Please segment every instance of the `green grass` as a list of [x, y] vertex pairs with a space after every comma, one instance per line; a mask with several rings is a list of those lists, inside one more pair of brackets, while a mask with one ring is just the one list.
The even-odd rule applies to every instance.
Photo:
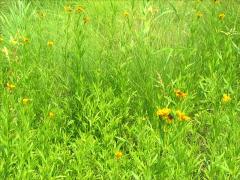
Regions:
[[[126, 1], [76, 0], [68, 1], [64, 0], [24, 1], [0, 1], [0, 31], [2, 40], [0, 47], [0, 179], [204, 179], [240, 179], [240, 173], [240, 14], [240, 3], [236, 0], [222, 1], [215, 3], [209, 0], [197, 1], [133, 0]], [[170, 108], [174, 123], [167, 124], [165, 118], [155, 115], [159, 108]], [[184, 112], [191, 120], [180, 121], [177, 110]], [[188, 94], [185, 98], [178, 98], [175, 93], [176, 88]], [[229, 102], [224, 103], [222, 99], [225, 93], [232, 98]], [[75, 9], [79, 4], [84, 8], [84, 12], [76, 13]], [[74, 10], [70, 13], [65, 12], [64, 7], [70, 5]], [[119, 158], [115, 157], [117, 152], [122, 152], [123, 156]], [[196, 12], [202, 12], [204, 16], [197, 18]], [[218, 15], [223, 12], [226, 16], [221, 20]], [[48, 41], [53, 41], [53, 47], [48, 47]], [[23, 37], [27, 38], [30, 42], [23, 43]], [[10, 41], [11, 38], [17, 41], [17, 45]], [[25, 105], [24, 98], [28, 101]]]

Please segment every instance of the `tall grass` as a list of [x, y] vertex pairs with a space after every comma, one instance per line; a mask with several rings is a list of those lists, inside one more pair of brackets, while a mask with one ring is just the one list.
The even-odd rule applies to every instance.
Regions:
[[[8, 2], [1, 11], [0, 64], [0, 175], [0, 179], [240, 179], [240, 151], [238, 147], [240, 140], [240, 121], [239, 117], [240, 107], [240, 70], [239, 56], [240, 52], [240, 14], [238, 1], [163, 1], [138, 1], [134, 0], [124, 1], [86, 1], [80, 0], [64, 1], [28, 1], [19, 0]], [[167, 116], [155, 115], [165, 108], [169, 108], [172, 112]], [[186, 120], [180, 116], [178, 110], [185, 114]], [[177, 90], [186, 95], [178, 97]], [[224, 12], [224, 17], [218, 16]], [[75, 8], [80, 8], [78, 13]]]

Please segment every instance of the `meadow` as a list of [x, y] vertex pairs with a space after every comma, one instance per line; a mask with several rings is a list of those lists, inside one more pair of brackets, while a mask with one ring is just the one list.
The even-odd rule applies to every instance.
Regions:
[[234, 0], [80, 0], [0, 0], [0, 179], [150, 179], [240, 179], [240, 0]]

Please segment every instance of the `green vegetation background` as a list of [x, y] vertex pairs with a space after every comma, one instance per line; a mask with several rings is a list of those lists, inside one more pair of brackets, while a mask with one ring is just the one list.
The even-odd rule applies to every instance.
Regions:
[[[0, 1], [1, 16], [0, 75], [0, 179], [240, 179], [240, 173], [240, 66], [240, 4], [238, 0], [220, 1], [173, 1], [157, 0], [153, 1], [139, 0], [119, 1], [109, 0], [68, 1], [64, 0], [26, 1]], [[173, 123], [169, 124], [155, 114], [158, 109], [166, 107], [172, 109]], [[190, 117], [190, 121], [180, 121], [175, 113], [178, 109]], [[176, 88], [188, 94], [186, 98], [175, 97]], [[232, 99], [225, 103], [221, 100], [225, 93]], [[225, 14], [223, 18], [218, 17], [220, 13]], [[80, 12], [75, 12], [81, 5]]]

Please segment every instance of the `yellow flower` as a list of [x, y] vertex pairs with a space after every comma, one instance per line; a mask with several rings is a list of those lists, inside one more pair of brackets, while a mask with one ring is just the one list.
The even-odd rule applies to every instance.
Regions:
[[49, 112], [48, 114], [49, 118], [53, 119], [55, 117], [55, 113], [53, 112]]
[[187, 95], [187, 93], [185, 93], [178, 89], [176, 89], [175, 92], [176, 96], [180, 98], [185, 98]]
[[178, 110], [177, 112], [176, 110], [176, 113], [178, 117], [181, 121], [185, 121], [190, 120], [190, 117], [186, 115], [186, 114]]
[[165, 119], [168, 124], [172, 124], [174, 119], [173, 115], [170, 114], [166, 116]]
[[9, 53], [7, 48], [5, 46], [2, 50], [3, 54], [5, 54], [6, 57], [9, 57]]
[[77, 13], [81, 13], [84, 12], [84, 8], [83, 7], [79, 5], [79, 6], [76, 7], [76, 11]]
[[27, 44], [28, 42], [29, 44], [29, 38], [25, 37], [21, 38], [23, 39], [23, 43]]
[[124, 154], [120, 151], [118, 151], [115, 153], [115, 157], [118, 159], [120, 159], [123, 155]]
[[10, 40], [10, 44], [15, 45], [18, 43], [17, 39], [15, 38], [11, 38]]
[[3, 41], [3, 37], [1, 35], [0, 37], [0, 43], [4, 42]]
[[220, 20], [223, 20], [225, 17], [225, 13], [220, 13], [218, 16]]
[[161, 108], [163, 109], [158, 109], [156, 113], [158, 115], [156, 116], [164, 117], [168, 117], [171, 111], [171, 109], [167, 108]]
[[214, 4], [215, 2], [216, 4], [221, 2], [219, 1], [221, 0], [214, 0]]
[[86, 16], [83, 18], [83, 20], [84, 24], [88, 23], [90, 20], [90, 18]]
[[47, 44], [50, 48], [51, 47], [54, 45], [54, 42], [51, 40], [49, 40]]
[[128, 17], [129, 15], [130, 14], [126, 11], [124, 11], [123, 14], [124, 17]]
[[231, 101], [231, 99], [230, 95], [226, 94], [224, 94], [222, 98], [222, 100], [225, 104], [226, 103]]
[[11, 91], [11, 90], [15, 89], [16, 86], [15, 85], [11, 83], [7, 83], [6, 86], [7, 89]]
[[196, 13], [197, 18], [199, 18], [203, 16], [203, 13], [199, 11]]
[[46, 17], [46, 13], [41, 11], [37, 12], [37, 14], [39, 18], [43, 18]]
[[28, 98], [23, 98], [22, 101], [23, 105], [26, 105], [30, 103], [30, 99]]
[[64, 6], [64, 11], [67, 13], [71, 13], [72, 11], [72, 7], [70, 6]]

